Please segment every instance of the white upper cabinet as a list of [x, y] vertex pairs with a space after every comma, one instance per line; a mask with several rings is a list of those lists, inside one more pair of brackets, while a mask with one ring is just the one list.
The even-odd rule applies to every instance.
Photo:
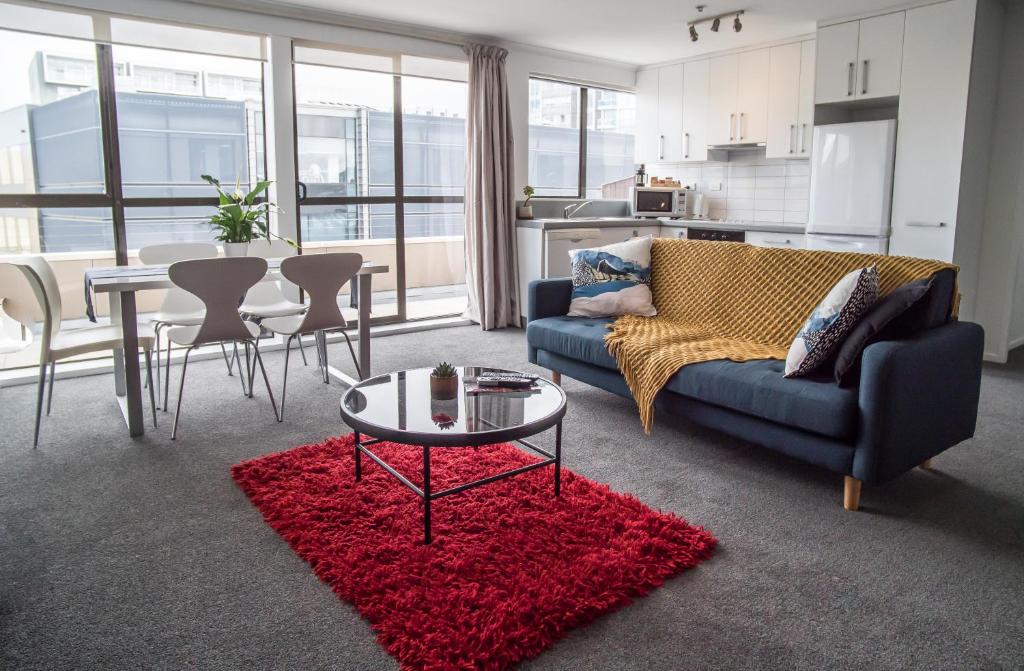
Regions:
[[792, 158], [809, 156], [813, 122], [814, 58], [815, 48], [813, 40], [770, 48], [770, 65], [768, 81], [768, 103], [766, 156], [770, 158]]
[[648, 163], [656, 161], [658, 156], [660, 141], [658, 125], [658, 116], [659, 102], [658, 98], [659, 78], [657, 70], [639, 70], [637, 74], [636, 82], [635, 151], [635, 159], [637, 163]]
[[770, 49], [760, 49], [753, 51], [739, 53], [738, 61], [737, 126], [737, 141], [742, 143], [765, 142], [767, 137], [767, 123], [770, 53]]
[[684, 66], [680, 64], [656, 69], [641, 70], [637, 72], [636, 89], [636, 122], [635, 159], [638, 163], [675, 162], [683, 160], [683, 76]]
[[709, 59], [708, 127], [708, 143], [712, 145], [765, 142], [767, 134], [768, 82], [770, 59], [769, 48], [727, 55]]
[[801, 60], [801, 45], [797, 43], [770, 48], [770, 58], [768, 112], [768, 125], [766, 151], [766, 157], [794, 157], [798, 149]]
[[708, 95], [709, 85], [709, 60], [690, 61], [684, 65], [683, 86], [682, 128], [683, 132], [683, 161], [707, 161], [707, 147], [708, 143], [707, 128]]
[[895, 96], [899, 95], [905, 12], [895, 13], [823, 27], [817, 31], [817, 74], [815, 80], [815, 102], [821, 104]]
[[858, 55], [858, 80], [856, 90], [856, 98], [863, 99], [898, 96], [900, 92], [900, 86], [905, 17], [904, 11], [860, 20]]
[[677, 162], [683, 159], [683, 80], [684, 68], [683, 64], [678, 64], [658, 69], [659, 83], [658, 123], [660, 146], [659, 159], [669, 162]]
[[738, 56], [734, 54], [709, 59], [709, 82], [707, 116], [707, 140], [709, 145], [722, 145], [736, 142], [736, 115], [738, 84]]
[[798, 109], [798, 125], [797, 148], [796, 155], [802, 157], [810, 157], [814, 122], [814, 100], [816, 45], [816, 40], [808, 40], [801, 43], [800, 85]]

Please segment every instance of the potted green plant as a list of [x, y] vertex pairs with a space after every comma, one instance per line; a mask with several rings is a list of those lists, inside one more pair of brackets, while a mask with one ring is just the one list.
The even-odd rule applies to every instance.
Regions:
[[215, 239], [223, 243], [224, 254], [229, 257], [246, 255], [249, 244], [252, 240], [261, 238], [269, 240], [273, 237], [283, 240], [294, 247], [298, 247], [294, 241], [274, 234], [269, 227], [269, 212], [277, 206], [267, 200], [256, 202], [260, 195], [264, 193], [272, 182], [268, 181], [260, 181], [247, 193], [243, 193], [238, 182], [233, 192], [229, 193], [224, 190], [219, 180], [209, 175], [204, 174], [200, 177], [216, 189], [219, 202], [216, 213], [210, 218], [210, 224], [216, 233]]
[[535, 188], [529, 185], [525, 185], [522, 192], [526, 198], [522, 205], [517, 208], [517, 218], [522, 219], [533, 219], [533, 214], [532, 205], [529, 205], [529, 201], [535, 195]]
[[449, 400], [458, 397], [458, 384], [459, 380], [457, 370], [453, 365], [447, 362], [442, 362], [435, 367], [430, 375], [430, 390], [432, 399], [441, 400]]

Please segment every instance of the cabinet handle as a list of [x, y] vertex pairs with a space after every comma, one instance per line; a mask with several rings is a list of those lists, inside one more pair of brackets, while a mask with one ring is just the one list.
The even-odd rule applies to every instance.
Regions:
[[801, 125], [799, 145], [799, 153], [805, 153], [805, 139], [807, 131], [807, 124], [805, 123]]
[[936, 222], [914, 221], [906, 222], [906, 226], [911, 227], [941, 228], [947, 226], [946, 222]]
[[745, 113], [743, 112], [739, 113], [738, 130], [738, 139], [742, 141], [744, 137], [743, 133], [744, 123], [743, 125]]
[[789, 245], [793, 242], [789, 239], [779, 240], [766, 238], [762, 241], [767, 244]]
[[665, 139], [664, 135], [659, 135], [659, 159], [664, 159], [664, 149]]
[[862, 73], [861, 71], [862, 87], [861, 94], [867, 94], [868, 90], [868, 70], [869, 62], [866, 58], [863, 62]]
[[847, 96], [852, 96], [854, 88], [854, 76], [855, 62], [848, 62], [848, 85]]
[[729, 126], [729, 131], [730, 135], [729, 140], [734, 142], [735, 136], [734, 130], [735, 120], [735, 113], [730, 113]]
[[690, 152], [690, 133], [684, 133], [684, 158], [689, 158]]
[[792, 154], [794, 153], [794, 137], [796, 129], [796, 124], [790, 124], [789, 145], [789, 153]]

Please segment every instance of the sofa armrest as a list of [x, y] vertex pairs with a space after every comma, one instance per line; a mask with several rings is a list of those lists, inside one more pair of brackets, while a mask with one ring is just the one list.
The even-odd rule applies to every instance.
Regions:
[[980, 391], [984, 333], [979, 325], [967, 322], [955, 322], [930, 329], [911, 339], [878, 342], [867, 347], [863, 355], [859, 396], [861, 420], [859, 437], [854, 456], [852, 476], [867, 482], [882, 482], [898, 476], [948, 448], [974, 435]]
[[569, 309], [573, 285], [571, 278], [554, 278], [530, 281], [528, 292], [528, 307], [527, 322], [549, 317], [566, 315]]

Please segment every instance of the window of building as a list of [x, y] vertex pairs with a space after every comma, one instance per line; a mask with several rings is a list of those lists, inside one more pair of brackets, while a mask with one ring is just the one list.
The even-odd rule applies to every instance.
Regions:
[[628, 93], [531, 77], [529, 92], [528, 180], [539, 196], [601, 198], [603, 187], [619, 180], [630, 178], [633, 173], [635, 95]]

